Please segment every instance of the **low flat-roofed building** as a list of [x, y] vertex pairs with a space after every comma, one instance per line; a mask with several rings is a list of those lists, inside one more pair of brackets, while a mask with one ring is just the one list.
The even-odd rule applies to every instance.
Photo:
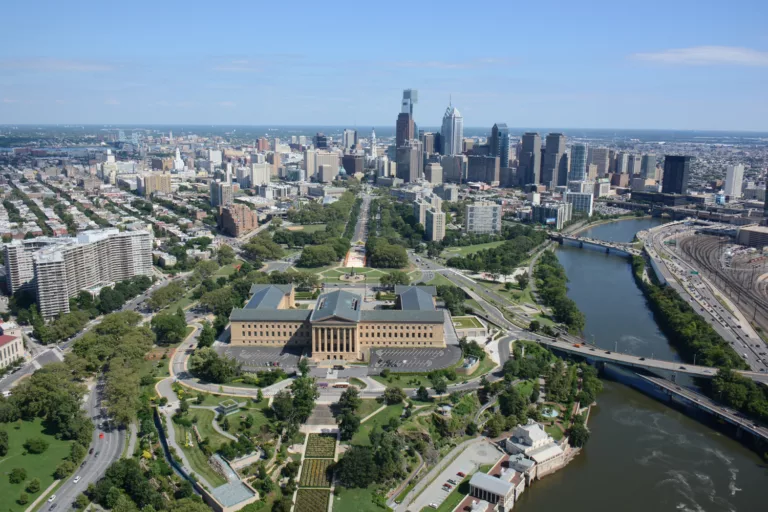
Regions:
[[515, 487], [512, 483], [484, 473], [479, 472], [472, 475], [469, 483], [470, 487], [469, 495], [492, 504], [496, 504], [500, 510], [505, 511], [511, 509], [514, 504], [515, 498]]
[[738, 229], [737, 243], [745, 246], [761, 248], [768, 245], [768, 227], [764, 226], [748, 226]]

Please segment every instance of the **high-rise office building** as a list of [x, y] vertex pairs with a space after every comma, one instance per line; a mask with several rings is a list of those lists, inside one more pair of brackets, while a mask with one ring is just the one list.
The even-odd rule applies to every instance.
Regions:
[[443, 178], [444, 182], [460, 183], [464, 183], [467, 175], [468, 159], [466, 155], [445, 155], [440, 160], [443, 171]]
[[373, 159], [374, 158], [378, 157], [378, 153], [377, 140], [376, 136], [375, 129], [372, 128], [371, 132], [370, 149], [370, 155]]
[[[572, 211], [585, 213], [587, 217], [591, 217], [593, 212], [593, 192], [570, 192], [565, 195], [565, 202], [572, 204]], [[590, 185], [595, 186], [590, 183]]]
[[329, 149], [331, 141], [330, 137], [326, 136], [322, 132], [318, 132], [314, 137], [314, 144], [317, 149]]
[[396, 123], [396, 147], [398, 148], [404, 145], [407, 141], [415, 138], [414, 130], [415, 130], [414, 122], [411, 114], [402, 112], [398, 114], [398, 117]]
[[743, 180], [744, 166], [740, 164], [736, 165], [731, 165], [727, 166], [725, 185], [723, 189], [724, 194], [731, 199], [737, 199], [741, 197], [742, 193], [742, 184]]
[[232, 183], [223, 182], [220, 180], [212, 180], [210, 183], [210, 203], [212, 207], [225, 206], [232, 204], [233, 200]]
[[321, 164], [318, 166], [318, 170], [315, 176], [316, 180], [321, 183], [329, 183], [333, 181], [339, 173], [339, 169], [338, 164], [334, 165], [326, 164]]
[[425, 179], [430, 183], [434, 185], [438, 185], [443, 183], [443, 171], [442, 167], [439, 163], [433, 162], [429, 162], [425, 167]]
[[491, 156], [499, 157], [500, 163], [500, 167], [508, 167], [510, 158], [509, 149], [510, 145], [509, 130], [506, 123], [495, 123], [492, 128], [491, 133], [491, 137], [489, 143]]
[[624, 174], [628, 173], [628, 157], [629, 155], [625, 152], [617, 152], [615, 159], [615, 174]]
[[643, 154], [641, 161], [641, 177], [645, 179], [656, 179], [656, 155], [650, 154]]
[[531, 184], [537, 184], [541, 182], [541, 139], [539, 134], [534, 132], [526, 132], [522, 138], [522, 147], [519, 156], [518, 175], [522, 180], [522, 184], [526, 185]]
[[472, 182], [483, 182], [489, 184], [499, 183], [500, 174], [500, 161], [498, 156], [475, 156], [473, 155], [468, 157], [467, 177], [467, 181]]
[[586, 181], [586, 171], [587, 145], [580, 143], [576, 143], [571, 146], [570, 155], [570, 179], [576, 181]]
[[349, 150], [356, 146], [358, 142], [358, 135], [356, 130], [348, 129], [344, 129], [342, 136], [342, 145], [345, 150]]
[[435, 153], [434, 138], [435, 140], [434, 133], [428, 132], [423, 132], [418, 136], [423, 145], [423, 150], [425, 155], [430, 155]]
[[631, 154], [628, 157], [628, 162], [627, 166], [628, 174], [633, 175], [641, 175], [641, 155]]
[[666, 155], [664, 162], [664, 167], [662, 179], [662, 193], [669, 194], [685, 194], [688, 187], [689, 174], [692, 157], [688, 156], [674, 156]]
[[270, 146], [268, 139], [262, 137], [258, 139], [257, 144], [257, 151], [260, 152], [264, 152], [268, 150], [269, 150]]
[[501, 232], [502, 220], [502, 206], [488, 202], [478, 202], [473, 204], [467, 204], [465, 208], [465, 221], [464, 232], [468, 233], [485, 234]]
[[315, 174], [316, 170], [316, 150], [307, 148], [304, 151], [303, 167], [306, 172], [305, 174], [307, 181]]
[[441, 136], [443, 155], [457, 155], [462, 153], [463, 145], [463, 118], [460, 113], [456, 108], [449, 104], [443, 116], [441, 132]]
[[414, 106], [418, 101], [418, 91], [414, 89], [404, 89], [403, 92], [401, 107], [401, 113], [407, 113], [413, 116], [414, 112]]
[[350, 154], [342, 156], [342, 165], [345, 171], [348, 176], [352, 176], [358, 173], [363, 173], [365, 166], [365, 157], [361, 154]]
[[418, 181], [423, 175], [423, 163], [421, 142], [417, 140], [408, 140], [401, 146], [397, 148], [397, 177], [408, 183]]
[[542, 163], [541, 178], [541, 182], [551, 188], [567, 185], [568, 175], [567, 161], [562, 160], [566, 149], [566, 137], [560, 133], [549, 133], [546, 138], [546, 144]]
[[57, 239], [57, 243], [44, 247], [33, 254], [34, 268], [34, 286], [41, 315], [46, 318], [69, 312], [69, 299], [77, 294], [80, 290], [101, 288], [140, 275], [150, 276], [152, 272], [152, 233], [143, 230], [120, 232], [116, 227], [100, 230], [83, 232], [72, 238]]
[[426, 212], [425, 227], [427, 238], [428, 240], [437, 242], [442, 240], [445, 236], [445, 213], [435, 208], [429, 208]]
[[156, 193], [171, 194], [171, 176], [168, 174], [151, 173], [143, 176], [137, 176], [136, 180], [138, 191], [145, 197], [150, 197]]
[[422, 199], [419, 199], [413, 202], [413, 213], [417, 223], [425, 225], [426, 221], [426, 212], [429, 207], [430, 209], [430, 204], [426, 201]]
[[602, 177], [609, 173], [610, 169], [610, 153], [608, 148], [590, 148], [589, 153], [592, 155], [589, 163], [597, 165], [597, 176]]

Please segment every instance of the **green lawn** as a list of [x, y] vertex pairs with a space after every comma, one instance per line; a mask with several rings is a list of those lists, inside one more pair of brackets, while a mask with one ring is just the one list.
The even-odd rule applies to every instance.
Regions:
[[188, 429], [172, 422], [177, 442], [186, 456], [191, 466], [193, 472], [199, 474], [209, 482], [212, 486], [217, 487], [226, 483], [226, 479], [214, 470], [210, 465], [206, 456], [197, 445], [197, 441], [192, 432], [192, 438], [194, 446], [190, 447], [186, 446], [187, 434]]
[[535, 318], [542, 326], [547, 325], [551, 327], [553, 327], [557, 325], [557, 323], [552, 320], [551, 319], [551, 318], [545, 315], [541, 314], [536, 314]]
[[[454, 487], [453, 489], [444, 501], [440, 505], [437, 510], [437, 512], [452, 512], [469, 493], [469, 486], [468, 479], [465, 479], [460, 482], [458, 486]], [[427, 508], [427, 510], [432, 510], [431, 508]]]
[[213, 276], [223, 276], [227, 277], [234, 273], [237, 269], [243, 262], [238, 260], [231, 264], [220, 267], [218, 271]]
[[327, 224], [312, 224], [308, 225], [296, 225], [285, 228], [289, 231], [300, 231], [308, 233], [313, 233], [318, 231], [325, 230]]
[[476, 378], [487, 373], [497, 366], [495, 362], [490, 358], [487, 354], [486, 357], [481, 361], [479, 365], [475, 370], [470, 376], [464, 378]]
[[361, 425], [359, 430], [353, 437], [349, 443], [353, 445], [370, 446], [369, 435], [375, 426], [379, 426], [386, 425], [391, 418], [400, 418], [404, 407], [401, 403], [396, 405], [389, 406]]
[[498, 242], [493, 242], [482, 244], [471, 245], [463, 247], [452, 247], [445, 250], [442, 255], [443, 257], [448, 258], [456, 256], [466, 256], [480, 251], [484, 249], [494, 248], [502, 245], [505, 241], [496, 241]]
[[192, 297], [190, 293], [186, 295], [177, 301], [171, 304], [167, 308], [169, 312], [175, 312], [179, 308], [184, 309], [192, 304], [196, 301]]
[[451, 318], [453, 322], [456, 327], [461, 329], [472, 328], [483, 328], [482, 324], [475, 317], [471, 316], [456, 316]]
[[434, 278], [426, 283], [427, 285], [436, 286], [444, 285], [451, 286], [455, 286], [455, 284], [441, 274], [435, 272]]
[[422, 375], [403, 375], [401, 376], [393, 372], [390, 377], [386, 378], [379, 376], [373, 376], [372, 378], [377, 381], [388, 387], [409, 388], [416, 388], [423, 386], [430, 388], [432, 385], [431, 381], [427, 378], [426, 374]]
[[[201, 436], [208, 439], [211, 447], [215, 452], [222, 444], [226, 444], [230, 440], [220, 434], [213, 428], [212, 423], [216, 415], [213, 411], [206, 409], [196, 409], [190, 408], [187, 414], [189, 418], [197, 428]], [[194, 422], [195, 418], [198, 422]]]
[[559, 427], [555, 426], [545, 426], [544, 429], [555, 441], [558, 441], [564, 437], [564, 433], [563, 432]]
[[472, 299], [466, 299], [464, 304], [468, 307], [472, 308], [474, 311], [479, 312], [484, 312], [484, 310], [476, 300]]
[[[356, 416], [358, 416], [361, 420], [371, 414], [382, 406], [379, 402], [374, 399], [363, 399], [360, 406], [356, 412]], [[374, 421], [373, 417], [372, 419], [368, 421]]]
[[[0, 501], [3, 505], [3, 511], [18, 512], [24, 511], [29, 505], [17, 505], [16, 500], [25, 489], [28, 483], [37, 477], [41, 484], [39, 493], [28, 493], [30, 497], [30, 503], [49, 487], [54, 479], [52, 474], [60, 462], [69, 455], [71, 442], [58, 440], [42, 426], [41, 420], [35, 419], [34, 421], [8, 424], [0, 424], [0, 428], [8, 433], [9, 441], [9, 451], [0, 461]], [[24, 455], [23, 443], [30, 437], [42, 437], [50, 444], [43, 454], [30, 454]], [[22, 484], [10, 484], [8, 474], [15, 468], [22, 468], [27, 471], [27, 479]], [[20, 424], [20, 429], [14, 428]]]
[[535, 384], [533, 381], [527, 380], [519, 383], [516, 387], [520, 392], [522, 396], [526, 397], [530, 397], [532, 393]]
[[333, 498], [333, 508], [334, 512], [382, 512], [385, 510], [374, 503], [374, 497], [377, 487], [373, 485], [369, 487], [360, 489], [358, 488], [343, 488], [340, 495]]

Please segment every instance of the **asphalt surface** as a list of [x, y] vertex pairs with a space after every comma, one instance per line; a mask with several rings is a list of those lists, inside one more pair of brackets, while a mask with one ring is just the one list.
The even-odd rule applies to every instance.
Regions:
[[369, 375], [377, 375], [384, 369], [388, 369], [392, 372], [427, 372], [448, 367], [456, 363], [461, 357], [461, 349], [456, 345], [443, 348], [375, 348], [371, 350]]
[[692, 274], [701, 270], [682, 257], [663, 241], [673, 238], [677, 239], [692, 236], [693, 228], [680, 224], [669, 224], [640, 234], [639, 236], [645, 244], [646, 248], [667, 281], [680, 295], [688, 300], [693, 308], [722, 336], [747, 363], [753, 371], [768, 373], [767, 357], [759, 354], [766, 351], [766, 344], [754, 331], [742, 313], [737, 310], [735, 304], [730, 307], [738, 312], [735, 316], [720, 303], [717, 296], [725, 298], [725, 293], [717, 289], [700, 274]]
[[[95, 428], [91, 444], [94, 453], [87, 455], [84, 462], [55, 492], [56, 497], [53, 503], [44, 505], [40, 510], [49, 510], [52, 504], [57, 505], [56, 509], [68, 509], [80, 493], [84, 492], [87, 488], [89, 483], [93, 483], [103, 476], [108, 467], [120, 458], [126, 443], [126, 429], [103, 429], [99, 427], [107, 420], [101, 415], [103, 381], [100, 380], [91, 390], [87, 398], [86, 406], [88, 414], [94, 421]], [[74, 480], [79, 476], [79, 482], [75, 485]], [[103, 434], [103, 438], [99, 437]]]

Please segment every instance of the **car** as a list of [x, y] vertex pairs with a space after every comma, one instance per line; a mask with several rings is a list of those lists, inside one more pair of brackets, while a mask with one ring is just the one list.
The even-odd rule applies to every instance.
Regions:
[[53, 494], [48, 500], [47, 499], [48, 503], [52, 503], [56, 498], [56, 494]]
[[462, 477], [462, 478], [466, 477], [466, 474], [465, 473], [460, 471], [461, 472], [457, 472], [457, 476]]
[[90, 448], [89, 452], [87, 453], [92, 454], [94, 453], [94, 448]]
[[644, 357], [640, 357], [639, 360], [641, 361], [645, 361], [646, 358]]
[[680, 366], [679, 369], [684, 370], [687, 368], [684, 366]]
[[436, 509], [438, 508], [438, 505], [434, 503], [430, 503], [429, 506], [430, 507]]
[[447, 490], [453, 489], [451, 488], [454, 487], [450, 484], [446, 483], [442, 486]]
[[448, 482], [449, 483], [453, 485], [456, 485], [456, 483], [453, 479], [449, 479]]
[[450, 488], [447, 484], [442, 486], [442, 490], [446, 492], [450, 491], [451, 488]]

